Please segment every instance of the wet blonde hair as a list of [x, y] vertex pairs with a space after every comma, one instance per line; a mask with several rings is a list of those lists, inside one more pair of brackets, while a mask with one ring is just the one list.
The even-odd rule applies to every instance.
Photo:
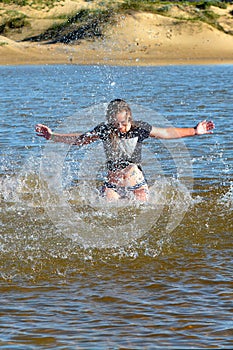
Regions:
[[116, 118], [117, 114], [123, 111], [126, 111], [127, 115], [128, 121], [132, 123], [133, 119], [132, 117], [132, 113], [131, 109], [127, 103], [122, 99], [113, 99], [108, 105], [106, 114], [107, 122], [112, 125], [114, 126], [116, 121]]
[[114, 159], [114, 155], [118, 148], [119, 136], [118, 131], [115, 124], [116, 124], [117, 118], [116, 119], [117, 114], [126, 110], [128, 122], [133, 123], [132, 113], [131, 109], [127, 103], [122, 99], [113, 99], [108, 105], [106, 115], [107, 122], [111, 125], [112, 129], [112, 131], [110, 136], [112, 148], [112, 155]]

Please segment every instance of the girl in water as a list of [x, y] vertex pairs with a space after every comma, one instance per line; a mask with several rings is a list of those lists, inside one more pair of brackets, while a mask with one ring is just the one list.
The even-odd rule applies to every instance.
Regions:
[[106, 116], [107, 121], [98, 125], [92, 130], [83, 134], [78, 133], [64, 134], [53, 133], [49, 127], [42, 124], [37, 124], [35, 128], [38, 136], [41, 136], [48, 140], [81, 146], [86, 145], [98, 140], [103, 142], [106, 157], [107, 175], [107, 180], [103, 186], [103, 193], [107, 200], [111, 201], [126, 197], [132, 193], [138, 201], [146, 201], [148, 197], [148, 186], [143, 173], [141, 165], [142, 141], [149, 137], [161, 139], [172, 139], [212, 133], [214, 126], [213, 122], [204, 120], [198, 123], [195, 127], [185, 128], [160, 128], [153, 126], [146, 122], [142, 121], [133, 121], [132, 112], [128, 104], [123, 99], [115, 99], [108, 104]]

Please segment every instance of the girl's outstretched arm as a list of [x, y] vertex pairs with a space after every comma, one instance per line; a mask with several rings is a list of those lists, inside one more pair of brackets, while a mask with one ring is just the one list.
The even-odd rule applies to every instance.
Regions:
[[188, 128], [171, 128], [173, 127], [165, 128], [161, 128], [155, 127], [153, 126], [149, 136], [162, 139], [173, 139], [177, 138], [188, 137], [198, 135], [208, 134], [212, 133], [215, 126], [213, 122], [204, 120], [200, 122], [194, 127]]
[[37, 136], [43, 137], [48, 140], [51, 140], [55, 142], [60, 142], [73, 145], [83, 145], [88, 144], [95, 141], [99, 138], [96, 134], [92, 133], [88, 133], [88, 132], [83, 134], [79, 133], [75, 133], [63, 134], [53, 133], [51, 129], [47, 126], [42, 124], [38, 124], [35, 126], [35, 130], [37, 134]]

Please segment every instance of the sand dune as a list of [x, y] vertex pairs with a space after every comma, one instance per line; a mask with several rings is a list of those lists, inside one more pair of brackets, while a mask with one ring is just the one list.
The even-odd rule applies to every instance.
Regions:
[[[175, 64], [233, 63], [233, 35], [227, 34], [214, 28], [206, 23], [178, 20], [174, 18], [180, 9], [176, 6], [172, 7], [173, 17], [166, 17], [156, 14], [138, 12], [125, 15], [118, 16], [116, 25], [108, 27], [104, 39], [100, 39], [93, 41], [84, 40], [75, 45], [38, 43], [15, 41], [4, 36], [0, 36], [0, 65], [32, 64], [102, 64], [125, 65], [152, 65]], [[233, 9], [233, 5], [229, 5], [227, 10], [216, 8], [213, 9], [221, 16], [221, 25], [229, 31], [233, 29], [232, 19], [228, 14]], [[71, 11], [76, 3], [71, 1], [66, 1], [64, 6], [58, 6], [52, 9], [53, 13], [57, 14]], [[34, 22], [34, 31], [35, 29], [36, 19]], [[37, 12], [34, 16], [38, 16]]]

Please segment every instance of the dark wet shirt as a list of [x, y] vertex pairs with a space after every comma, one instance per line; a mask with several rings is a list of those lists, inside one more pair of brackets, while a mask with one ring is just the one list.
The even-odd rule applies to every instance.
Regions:
[[134, 121], [131, 126], [130, 130], [125, 133], [121, 133], [117, 130], [110, 124], [102, 123], [96, 126], [91, 133], [95, 133], [103, 142], [105, 152], [107, 160], [107, 166], [108, 170], [112, 171], [125, 168], [130, 164], [135, 164], [139, 165], [141, 163], [142, 143], [145, 139], [149, 137], [152, 127], [149, 123], [141, 121]]

